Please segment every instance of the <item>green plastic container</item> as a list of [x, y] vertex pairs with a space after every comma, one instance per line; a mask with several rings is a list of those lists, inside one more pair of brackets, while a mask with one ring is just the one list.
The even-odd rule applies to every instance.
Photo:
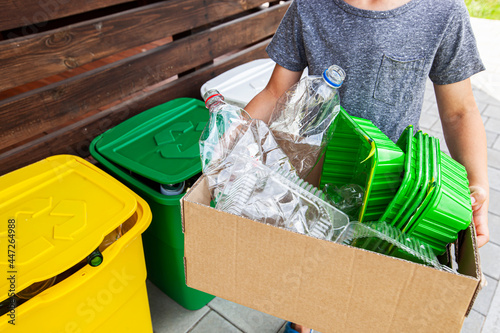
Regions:
[[160, 184], [175, 184], [198, 176], [202, 170], [199, 155], [199, 137], [208, 120], [209, 114], [202, 101], [189, 98], [179, 98], [155, 107], [127, 120], [94, 139], [90, 146], [91, 154], [104, 168], [147, 201], [153, 213], [152, 223], [143, 235], [148, 279], [152, 282], [171, 298], [187, 309], [196, 310], [206, 305], [214, 296], [186, 287], [184, 271], [184, 236], [182, 230], [180, 203], [183, 194], [169, 196], [160, 193]]
[[408, 219], [404, 219], [406, 213], [411, 207], [415, 201], [418, 195], [423, 182], [425, 168], [424, 165], [424, 156], [423, 133], [419, 130], [412, 139], [412, 145], [413, 153], [415, 154], [417, 163], [416, 164], [416, 178], [414, 184], [409, 193], [406, 201], [405, 201], [396, 215], [394, 219], [394, 225], [402, 231]]
[[432, 197], [422, 214], [417, 220], [414, 228], [410, 229], [410, 234], [418, 238], [431, 246], [437, 255], [444, 253], [446, 250], [446, 245], [453, 242], [457, 239], [459, 231], [467, 228], [472, 220], [472, 210], [470, 202], [470, 192], [468, 186], [468, 181], [464, 172], [457, 172], [457, 170], [465, 171], [457, 165], [457, 162], [452, 162], [442, 157], [443, 153], [440, 151], [439, 142], [437, 139], [434, 153], [436, 157], [438, 169], [437, 175], [436, 188]]
[[380, 220], [392, 225], [395, 225], [397, 221], [396, 217], [407, 200], [408, 200], [412, 190], [415, 186], [417, 175], [417, 168], [416, 147], [416, 141], [413, 136], [413, 126], [409, 125], [403, 132], [398, 140], [397, 144], [405, 154], [404, 167], [404, 172], [401, 184], [393, 199], [391, 200], [384, 213], [380, 218]]
[[405, 227], [403, 231], [409, 233], [410, 233], [414, 230], [418, 220], [421, 216], [423, 212], [428, 205], [436, 189], [437, 183], [438, 173], [437, 150], [436, 139], [432, 137], [429, 137], [428, 144], [429, 174], [429, 180], [426, 193], [424, 199], [422, 203], [417, 209], [416, 213], [412, 216], [409, 222]]
[[320, 188], [327, 184], [333, 184], [337, 186], [354, 183], [360, 185], [365, 189], [364, 202], [359, 214], [359, 221], [378, 221], [397, 191], [401, 183], [401, 172], [403, 171], [404, 157], [403, 151], [375, 126], [368, 120], [350, 116], [342, 107], [333, 124], [334, 128], [332, 138], [327, 148], [321, 177]]
[[419, 131], [418, 135], [418, 140], [421, 140], [420, 144], [423, 148], [422, 164], [421, 167], [423, 169], [422, 178], [420, 182], [420, 186], [416, 196], [409, 206], [408, 210], [404, 214], [401, 219], [404, 224], [401, 230], [404, 232], [409, 229], [412, 222], [411, 217], [416, 216], [420, 214], [419, 208], [421, 208], [426, 194], [428, 190], [428, 186], [430, 179], [430, 151], [429, 138], [428, 134], [419, 135], [423, 133]]

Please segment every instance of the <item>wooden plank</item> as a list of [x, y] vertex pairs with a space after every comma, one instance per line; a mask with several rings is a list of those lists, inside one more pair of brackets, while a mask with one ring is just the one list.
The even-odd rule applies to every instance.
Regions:
[[6, 100], [0, 103], [0, 149], [8, 147], [24, 138], [28, 138], [57, 127], [90, 111], [106, 105], [118, 99], [126, 97], [147, 87], [160, 82], [176, 74], [206, 63], [215, 58], [232, 51], [237, 50], [270, 36], [274, 33], [288, 5], [282, 5], [238, 19], [216, 27], [168, 44], [150, 51], [119, 61], [75, 77]]
[[0, 91], [4, 90], [56, 74], [131, 48], [147, 44], [151, 42], [225, 18], [258, 6], [265, 2], [261, 0], [228, 1], [216, 0], [209, 1], [203, 0], [174, 0], [157, 3], [101, 18], [79, 23], [74, 25], [42, 33], [0, 42]]
[[108, 7], [114, 5], [134, 1], [132, 0], [101, 0], [97, 1], [79, 0], [5, 0], [0, 2], [0, 31], [26, 26], [35, 25], [28, 32], [39, 27], [45, 26], [45, 22], [59, 18], [82, 13], [97, 9]]
[[210, 65], [202, 69], [187, 75], [179, 79], [158, 87], [116, 106], [88, 117], [78, 122], [1, 154], [0, 155], [0, 175], [4, 174], [52, 155], [61, 154], [71, 154], [85, 157], [89, 155], [88, 148], [90, 143], [95, 137], [125, 120], [143, 111], [173, 99], [181, 97], [189, 97], [201, 99], [200, 94], [200, 87], [210, 79], [236, 66], [255, 59], [268, 57], [264, 50], [270, 40], [268, 39], [253, 46], [230, 56], [218, 63]]

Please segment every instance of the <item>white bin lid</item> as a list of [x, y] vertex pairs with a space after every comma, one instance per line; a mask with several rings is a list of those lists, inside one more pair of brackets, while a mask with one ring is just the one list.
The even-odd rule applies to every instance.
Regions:
[[269, 59], [259, 59], [240, 65], [225, 72], [206, 82], [201, 88], [201, 97], [207, 91], [211, 89], [217, 89], [224, 97], [226, 102], [242, 107], [245, 107], [252, 98], [265, 88], [268, 82], [275, 66], [275, 61]]
[[[272, 74], [276, 63], [269, 57], [264, 59], [258, 59], [233, 68], [225, 72], [206, 82], [200, 89], [201, 97], [207, 91], [211, 89], [217, 89], [223, 95], [226, 102], [243, 108], [260, 92], [265, 88]], [[308, 68], [306, 67], [303, 72], [301, 78], [308, 75]]]

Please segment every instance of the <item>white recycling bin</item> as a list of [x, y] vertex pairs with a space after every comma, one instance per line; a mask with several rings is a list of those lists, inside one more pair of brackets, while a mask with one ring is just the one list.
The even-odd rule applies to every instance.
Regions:
[[[204, 83], [200, 90], [202, 97], [207, 90], [216, 89], [224, 96], [226, 102], [244, 108], [258, 93], [264, 89], [268, 82], [274, 69], [276, 63], [271, 59], [268, 58], [264, 59], [258, 59], [233, 68]], [[303, 75], [307, 75], [307, 67]]]

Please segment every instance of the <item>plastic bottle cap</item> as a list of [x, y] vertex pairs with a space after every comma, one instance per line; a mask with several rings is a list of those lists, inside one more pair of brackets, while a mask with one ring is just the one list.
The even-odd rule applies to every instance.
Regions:
[[323, 72], [323, 79], [324, 79], [326, 83], [335, 88], [339, 88], [342, 84], [344, 79], [345, 79], [345, 72], [343, 69], [336, 65], [332, 65], [327, 69]]
[[214, 97], [219, 96], [224, 100], [224, 98], [222, 94], [216, 89], [209, 89], [203, 94], [203, 98], [208, 109], [208, 101]]

